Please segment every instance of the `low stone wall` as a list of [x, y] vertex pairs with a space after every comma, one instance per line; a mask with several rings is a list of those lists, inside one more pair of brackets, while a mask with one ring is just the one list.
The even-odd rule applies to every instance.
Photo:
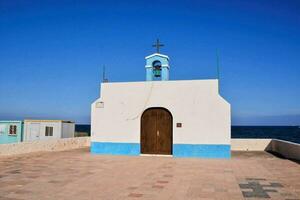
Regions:
[[272, 140], [273, 139], [231, 139], [231, 150], [234, 151], [263, 151], [268, 150], [269, 147]]
[[0, 147], [0, 156], [6, 156], [19, 154], [36, 152], [45, 151], [60, 151], [79, 148], [86, 147], [90, 146], [90, 137], [77, 137], [75, 138], [70, 138], [58, 139], [42, 141], [24, 142], [20, 143], [8, 144], [1, 144]]
[[273, 139], [271, 143], [271, 147], [269, 151], [271, 151], [279, 154], [286, 158], [290, 159], [299, 160], [300, 162], [300, 144], [295, 143], [281, 140]]
[[276, 139], [232, 139], [231, 142], [231, 150], [234, 151], [264, 151], [273, 152], [279, 154], [288, 159], [299, 160], [300, 160], [300, 144], [295, 143]]
[[[78, 137], [74, 138], [70, 138], [42, 141], [26, 142], [10, 144], [0, 144], [0, 156], [6, 156], [19, 154], [36, 152], [45, 151], [60, 151], [79, 148], [86, 147], [90, 147], [90, 137]], [[231, 151], [266, 151], [278, 153], [284, 157], [289, 159], [300, 160], [300, 144], [295, 143], [281, 140], [273, 139], [231, 139]]]

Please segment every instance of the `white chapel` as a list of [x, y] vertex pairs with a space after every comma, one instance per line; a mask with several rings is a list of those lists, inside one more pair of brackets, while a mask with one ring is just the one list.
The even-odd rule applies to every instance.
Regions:
[[230, 158], [231, 120], [231, 115], [230, 104], [223, 98], [219, 95], [218, 79], [192, 80], [170, 80], [170, 58], [158, 52], [161, 45], [157, 42], [156, 47], [158, 48], [157, 53], [145, 57], [146, 80], [142, 82], [105, 82], [101, 83], [100, 96], [91, 106], [91, 153], [96, 154], [127, 155], [141, 155], [145, 154], [162, 155], [169, 155], [175, 157], [223, 158]]

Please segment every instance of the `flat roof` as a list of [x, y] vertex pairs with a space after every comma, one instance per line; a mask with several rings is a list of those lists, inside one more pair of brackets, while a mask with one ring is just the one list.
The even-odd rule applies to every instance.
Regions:
[[22, 123], [22, 120], [0, 120], [0, 123]]
[[45, 120], [41, 119], [25, 119], [24, 122], [55, 122], [70, 123], [75, 123], [73, 121], [67, 120], [57, 120], [43, 119]]
[[179, 83], [196, 82], [200, 82], [217, 81], [220, 79], [214, 78], [207, 78], [205, 79], [197, 79], [181, 80], [158, 80], [146, 81], [148, 80], [140, 81], [136, 81], [122, 82], [118, 81], [114, 82], [103, 82], [100, 84], [124, 84], [122, 83], [128, 84], [145, 83], [164, 84], [169, 84], [176, 83], [181, 82]]

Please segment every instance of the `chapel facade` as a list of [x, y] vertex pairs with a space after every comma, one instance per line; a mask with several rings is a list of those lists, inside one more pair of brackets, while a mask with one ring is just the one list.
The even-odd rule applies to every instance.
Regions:
[[230, 105], [225, 99], [220, 96], [217, 79], [194, 80], [169, 80], [170, 65], [168, 56], [158, 52], [146, 57], [146, 81], [140, 82], [109, 82], [101, 83], [101, 94], [99, 99], [92, 103], [91, 108], [91, 153], [96, 154], [127, 155], [141, 155], [145, 154], [158, 155], [167, 155], [175, 157], [225, 158], [230, 158], [231, 120], [231, 114]]

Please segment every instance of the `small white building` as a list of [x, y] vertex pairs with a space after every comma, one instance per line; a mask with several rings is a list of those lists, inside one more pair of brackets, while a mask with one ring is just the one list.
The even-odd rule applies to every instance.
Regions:
[[169, 81], [169, 57], [158, 53], [146, 57], [146, 82], [101, 83], [101, 97], [94, 102], [91, 107], [91, 152], [95, 154], [137, 155], [144, 154], [158, 154], [171, 155], [175, 157], [230, 158], [231, 118], [230, 104], [223, 98], [219, 94], [217, 79], [203, 80], [195, 80]]
[[75, 126], [74, 122], [61, 120], [24, 120], [24, 126], [23, 141], [30, 141], [45, 140], [52, 139], [69, 138], [74, 137], [75, 130]]

